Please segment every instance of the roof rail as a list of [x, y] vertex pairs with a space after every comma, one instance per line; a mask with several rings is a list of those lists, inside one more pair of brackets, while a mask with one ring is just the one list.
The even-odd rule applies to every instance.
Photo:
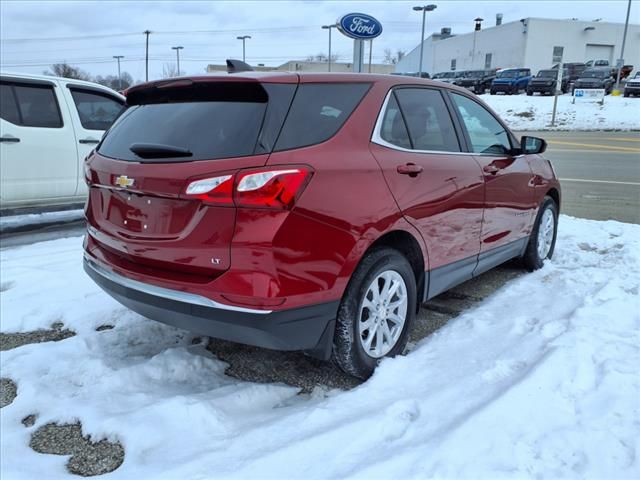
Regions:
[[226, 60], [227, 67], [227, 71], [229, 74], [248, 71], [253, 71], [252, 67], [243, 61], [231, 59]]

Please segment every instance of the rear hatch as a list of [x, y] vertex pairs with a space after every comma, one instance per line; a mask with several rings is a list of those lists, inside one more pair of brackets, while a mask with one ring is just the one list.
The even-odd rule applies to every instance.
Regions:
[[231, 240], [234, 232], [236, 213], [231, 193], [235, 174], [240, 170], [263, 167], [267, 161], [295, 93], [298, 77], [293, 74], [285, 74], [262, 81], [249, 77], [228, 76], [170, 80], [135, 87], [127, 93], [128, 108], [107, 133], [85, 165], [85, 172], [90, 188], [87, 212], [89, 234], [105, 259], [126, 268], [161, 276], [163, 272], [185, 274], [193, 281], [206, 281], [229, 268]]

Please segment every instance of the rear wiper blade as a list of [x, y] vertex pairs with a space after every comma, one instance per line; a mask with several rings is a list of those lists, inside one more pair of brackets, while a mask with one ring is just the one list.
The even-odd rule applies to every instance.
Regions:
[[192, 156], [192, 152], [186, 148], [170, 145], [146, 143], [136, 143], [131, 145], [129, 149], [141, 158], [163, 158], [184, 157], [188, 157]]

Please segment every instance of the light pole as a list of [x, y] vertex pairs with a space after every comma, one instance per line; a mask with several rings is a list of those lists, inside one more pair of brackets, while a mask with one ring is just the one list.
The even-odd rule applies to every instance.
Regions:
[[414, 6], [413, 9], [415, 11], [422, 11], [422, 27], [421, 38], [420, 53], [419, 66], [418, 77], [421, 78], [422, 76], [423, 57], [425, 28], [426, 16], [426, 12], [436, 10], [437, 6], [433, 4], [423, 6]]
[[148, 81], [148, 73], [149, 53], [149, 36], [152, 32], [150, 30], [146, 30], [143, 32], [146, 36], [146, 40], [145, 59], [145, 81]]
[[628, 0], [628, 5], [626, 17], [625, 25], [623, 33], [623, 39], [621, 47], [620, 59], [622, 64], [618, 65], [616, 80], [616, 88], [619, 89], [620, 85], [620, 78], [621, 72], [624, 62], [624, 52], [625, 46], [630, 14], [631, 6], [631, 0]]
[[245, 57], [246, 59], [245, 52], [245, 43], [246, 39], [251, 39], [251, 36], [247, 35], [243, 35], [245, 36], [237, 36], [238, 41], [239, 40], [242, 40], [243, 52], [243, 62], [246, 62]]
[[120, 64], [120, 60], [125, 57], [121, 55], [117, 55], [112, 57], [117, 60], [118, 78], [118, 84], [119, 90], [122, 90], [121, 71]]
[[184, 48], [183, 46], [175, 46], [170, 48], [176, 50], [177, 60], [177, 76], [180, 76], [180, 53], [179, 55], [180, 50]]
[[332, 29], [337, 27], [338, 26], [334, 24], [332, 25], [324, 25], [323, 24], [322, 29], [327, 29], [329, 32], [328, 56], [328, 71], [331, 72], [332, 50], [331, 31]]

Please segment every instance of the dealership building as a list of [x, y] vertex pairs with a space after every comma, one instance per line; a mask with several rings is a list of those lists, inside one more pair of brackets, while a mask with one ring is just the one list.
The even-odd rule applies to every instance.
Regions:
[[[580, 62], [603, 59], [615, 65], [620, 55], [623, 36], [624, 24], [595, 21], [586, 22], [575, 19], [564, 20], [535, 18], [527, 18], [502, 24], [502, 15], [498, 14], [494, 26], [455, 36], [449, 28], [443, 28], [440, 33], [432, 35], [424, 40], [422, 70], [431, 74], [444, 71], [493, 68], [528, 67], [534, 72], [551, 66], [562, 58], [562, 62]], [[624, 63], [640, 67], [640, 25], [629, 24]], [[419, 71], [420, 44], [396, 64], [395, 72], [415, 72]]]

